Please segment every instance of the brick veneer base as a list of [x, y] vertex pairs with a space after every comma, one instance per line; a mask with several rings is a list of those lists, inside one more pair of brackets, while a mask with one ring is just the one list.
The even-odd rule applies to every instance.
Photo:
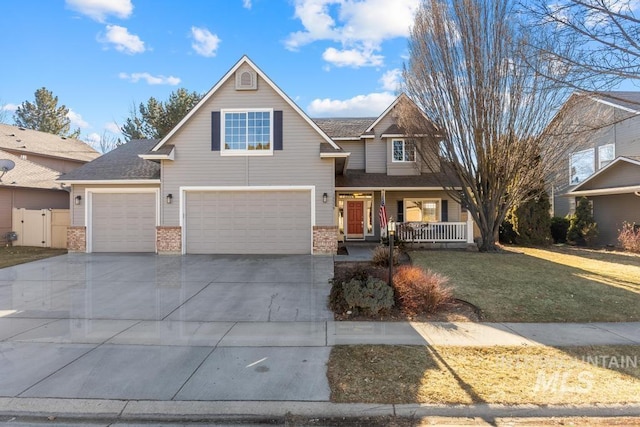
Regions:
[[67, 229], [67, 248], [69, 252], [86, 252], [86, 227], [82, 226], [68, 226]]
[[313, 226], [313, 254], [336, 254], [338, 247], [338, 226]]
[[181, 254], [181, 226], [158, 226], [156, 229], [156, 242], [157, 252], [160, 254]]

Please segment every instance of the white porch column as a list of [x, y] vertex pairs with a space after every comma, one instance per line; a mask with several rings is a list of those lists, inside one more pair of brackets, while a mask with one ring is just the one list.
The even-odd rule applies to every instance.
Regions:
[[467, 214], [467, 220], [466, 224], [467, 232], [466, 242], [471, 244], [474, 243], [474, 227], [473, 229], [474, 224], [473, 219], [470, 213], [468, 211]]

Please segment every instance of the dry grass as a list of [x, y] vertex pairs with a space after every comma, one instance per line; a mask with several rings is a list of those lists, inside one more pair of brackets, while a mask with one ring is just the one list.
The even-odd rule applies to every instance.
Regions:
[[[551, 348], [547, 347], [441, 347], [360, 345], [333, 347], [328, 366], [328, 373], [332, 402], [397, 403], [431, 403], [454, 404], [488, 403], [503, 404], [559, 404], [640, 403], [640, 346], [604, 346]], [[614, 357], [617, 363], [612, 365]]]
[[468, 301], [481, 309], [485, 321], [538, 322], [602, 322], [640, 321], [640, 257], [599, 251], [591, 251], [568, 248], [535, 249], [530, 248], [511, 248], [501, 253], [478, 253], [454, 251], [417, 251], [410, 254], [414, 264], [431, 269], [449, 277], [454, 290], [454, 297]]
[[28, 247], [0, 247], [0, 268], [10, 267], [11, 266], [29, 262], [60, 255], [68, 253], [66, 249], [58, 249], [35, 247]]

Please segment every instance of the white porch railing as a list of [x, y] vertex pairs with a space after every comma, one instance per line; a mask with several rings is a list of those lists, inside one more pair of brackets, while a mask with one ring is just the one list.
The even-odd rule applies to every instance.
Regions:
[[473, 243], [473, 222], [470, 220], [466, 222], [433, 222], [429, 223], [413, 222], [397, 223], [397, 233], [398, 239], [409, 242], [460, 242]]

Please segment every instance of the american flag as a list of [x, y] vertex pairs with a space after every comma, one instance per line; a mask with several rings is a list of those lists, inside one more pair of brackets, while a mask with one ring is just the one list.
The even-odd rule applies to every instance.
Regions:
[[382, 195], [379, 213], [380, 223], [381, 230], [382, 229], [386, 228], [387, 224], [387, 216], [385, 204], [385, 197], [383, 193]]

